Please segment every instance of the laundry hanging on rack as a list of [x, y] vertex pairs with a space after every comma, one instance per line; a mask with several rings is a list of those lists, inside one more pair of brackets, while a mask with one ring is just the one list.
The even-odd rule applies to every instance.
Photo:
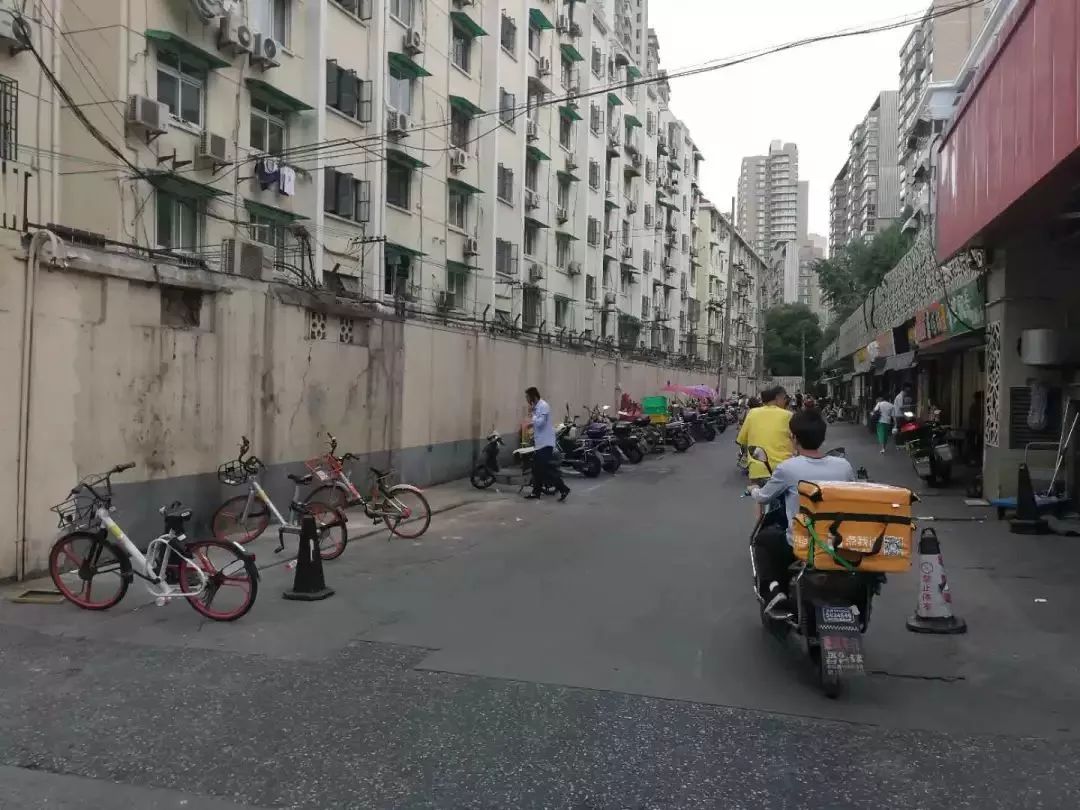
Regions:
[[256, 179], [263, 191], [274, 186], [278, 186], [280, 182], [280, 168], [277, 159], [272, 157], [266, 157], [258, 160], [255, 167], [255, 171]]
[[279, 171], [279, 192], [284, 195], [289, 196], [293, 196], [295, 192], [295, 185], [296, 173], [294, 169], [288, 166], [282, 165]]

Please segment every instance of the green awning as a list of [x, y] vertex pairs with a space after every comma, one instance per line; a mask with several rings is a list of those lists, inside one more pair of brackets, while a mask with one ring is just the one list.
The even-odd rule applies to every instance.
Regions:
[[291, 112], [299, 112], [313, 109], [313, 107], [305, 102], [260, 79], [248, 77], [244, 80], [250, 92], [264, 98], [277, 106], [282, 107]]
[[573, 62], [578, 62], [585, 61], [584, 57], [573, 45], [564, 43], [560, 45], [561, 52], [567, 59]]
[[433, 75], [422, 67], [408, 56], [404, 54], [396, 52], [389, 52], [388, 57], [388, 62], [390, 67], [396, 69], [405, 78], [415, 79]]
[[178, 197], [205, 200], [228, 195], [228, 191], [192, 180], [185, 176], [171, 172], [151, 170], [145, 173], [145, 177], [156, 189]]
[[535, 217], [531, 215], [525, 215], [524, 220], [528, 223], [532, 224], [540, 228], [548, 228], [549, 226], [545, 223]]
[[631, 114], [625, 114], [624, 119], [625, 123], [628, 128], [637, 127], [641, 127], [642, 123], [635, 115]]
[[453, 23], [458, 29], [472, 37], [486, 36], [487, 32], [477, 23], [463, 11], [452, 11], [449, 15]]
[[387, 241], [385, 244], [385, 249], [387, 253], [406, 255], [416, 258], [427, 256], [424, 252], [410, 247]]
[[636, 79], [640, 78], [642, 74], [639, 68], [633, 65], [628, 65], [627, 69], [627, 73], [631, 78]]
[[562, 116], [572, 120], [579, 121], [583, 119], [576, 110], [568, 105], [558, 107], [559, 111]]
[[620, 207], [615, 200], [611, 198], [605, 198], [605, 207], [608, 209], [616, 209]]
[[580, 241], [578, 237], [577, 237], [572, 234], [560, 231], [555, 232], [557, 238], [564, 238], [570, 241]]
[[549, 161], [551, 157], [535, 146], [529, 144], [526, 148], [527, 155], [539, 161]]
[[580, 178], [574, 175], [570, 172], [565, 170], [558, 170], [557, 175], [561, 178], [573, 182], [579, 182]]
[[620, 98], [614, 93], [608, 93], [608, 101], [609, 105], [616, 106], [622, 106], [622, 102]]
[[483, 193], [482, 189], [455, 178], [448, 178], [447, 183], [448, 187], [465, 194], [479, 194]]
[[210, 52], [170, 31], [154, 29], [147, 29], [144, 34], [145, 38], [173, 49], [183, 55], [203, 63], [210, 69], [229, 67], [231, 63], [214, 53]]
[[529, 14], [530, 22], [541, 30], [549, 30], [555, 27], [542, 11], [538, 8], [531, 8]]
[[446, 267], [448, 271], [455, 272], [471, 272], [479, 269], [465, 263], [448, 259], [446, 261]]
[[430, 165], [424, 162], [402, 150], [391, 148], [387, 148], [386, 153], [386, 159], [406, 166], [413, 169], [426, 168]]
[[306, 217], [284, 209], [262, 203], [249, 199], [244, 199], [244, 205], [247, 210], [252, 213], [277, 222], [288, 223], [308, 219]]
[[484, 110], [468, 99], [462, 96], [450, 95], [449, 99], [451, 106], [467, 114], [472, 117], [474, 117], [487, 114]]

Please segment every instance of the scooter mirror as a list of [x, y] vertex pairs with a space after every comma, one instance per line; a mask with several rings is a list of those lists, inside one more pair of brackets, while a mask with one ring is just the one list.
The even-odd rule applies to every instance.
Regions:
[[827, 456], [835, 457], [846, 458], [846, 449], [843, 447], [839, 447], [831, 450], [826, 453]]

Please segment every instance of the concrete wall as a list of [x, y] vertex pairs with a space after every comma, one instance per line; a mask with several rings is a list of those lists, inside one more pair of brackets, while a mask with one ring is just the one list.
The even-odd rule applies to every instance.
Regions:
[[[50, 510], [81, 477], [132, 460], [137, 468], [116, 477], [118, 520], [137, 541], [158, 532], [157, 507], [177, 498], [191, 505], [203, 526], [219, 503], [234, 492], [217, 483], [216, 467], [234, 455], [242, 434], [252, 439], [253, 451], [269, 466], [263, 481], [280, 505], [286, 504], [291, 486], [282, 473], [323, 452], [327, 430], [338, 436], [342, 449], [364, 454], [373, 463], [397, 467], [402, 478], [426, 486], [468, 473], [480, 438], [493, 428], [512, 434], [525, 416], [523, 389], [536, 384], [558, 412], [599, 403], [615, 405], [624, 390], [636, 399], [659, 392], [667, 383], [715, 383], [715, 376], [562, 350], [484, 334], [381, 316], [352, 305], [286, 287], [274, 287], [207, 272], [70, 248], [68, 268], [41, 267], [35, 287], [28, 442], [25, 571], [44, 570], [56, 520]], [[9, 461], [17, 459], [25, 265], [17, 244], [0, 245], [0, 339], [8, 350], [0, 358], [0, 372], [11, 383], [0, 390], [0, 456]], [[15, 575], [22, 550], [12, 520], [0, 536], [0, 579]], [[197, 298], [197, 324], [177, 325], [167, 304], [178, 288]], [[0, 509], [15, 514], [18, 464], [0, 464]]]

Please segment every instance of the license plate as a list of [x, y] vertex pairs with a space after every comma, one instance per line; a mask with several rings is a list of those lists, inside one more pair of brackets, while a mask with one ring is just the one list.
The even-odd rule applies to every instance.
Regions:
[[950, 445], [944, 444], [945, 445], [940, 445], [935, 448], [939, 458], [942, 461], [952, 461], [952, 449]]
[[859, 631], [857, 615], [853, 607], [819, 605], [817, 609], [818, 627], [818, 634], [823, 664], [827, 671], [836, 675], [855, 675], [864, 673], [864, 667], [861, 635]]

